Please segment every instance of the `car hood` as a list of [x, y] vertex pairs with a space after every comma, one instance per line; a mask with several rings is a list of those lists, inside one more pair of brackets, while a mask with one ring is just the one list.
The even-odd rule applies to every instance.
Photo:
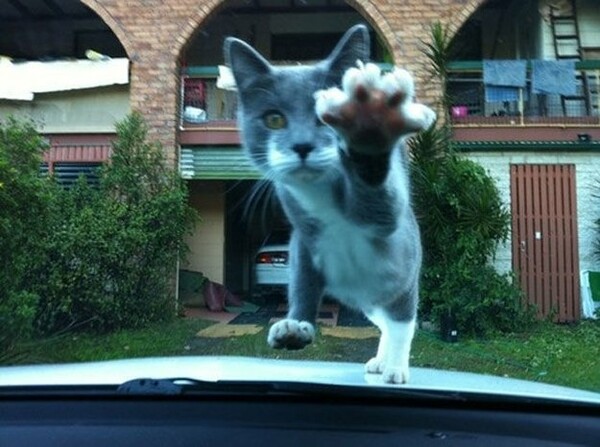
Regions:
[[[399, 387], [382, 383], [380, 375], [364, 374], [364, 365], [356, 363], [282, 360], [223, 356], [191, 357], [169, 357], [145, 358], [82, 363], [0, 367], [0, 388], [16, 386], [77, 385], [118, 385], [134, 379], [145, 378], [161, 379], [182, 378], [213, 382], [219, 381], [290, 382], [328, 384], [363, 387]], [[401, 388], [423, 391], [488, 394], [492, 396], [504, 396], [561, 400], [572, 402], [600, 404], [600, 393], [586, 391], [559, 386], [495, 376], [422, 368], [411, 368], [411, 381]]]

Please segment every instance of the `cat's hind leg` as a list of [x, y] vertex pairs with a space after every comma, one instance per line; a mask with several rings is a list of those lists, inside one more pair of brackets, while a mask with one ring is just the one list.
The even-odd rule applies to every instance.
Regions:
[[415, 318], [404, 321], [395, 321], [384, 309], [377, 309], [366, 315], [381, 331], [381, 336], [378, 349], [376, 356], [368, 361], [365, 366], [366, 373], [382, 374], [382, 380], [386, 383], [393, 383], [398, 384], [407, 383], [409, 379], [409, 366], [410, 350], [415, 330], [416, 323]]

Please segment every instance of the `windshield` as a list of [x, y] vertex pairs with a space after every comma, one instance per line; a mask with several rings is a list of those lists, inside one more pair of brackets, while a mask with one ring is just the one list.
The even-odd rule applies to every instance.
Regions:
[[[232, 379], [275, 380], [264, 366], [251, 373], [253, 360], [299, 361], [296, 380], [344, 382], [346, 371], [364, 385], [456, 389], [471, 376], [445, 378], [433, 372], [474, 373], [600, 393], [600, 198], [600, 18], [597, 1], [483, 0], [416, 5], [406, 2], [323, 0], [281, 1], [268, 0], [170, 1], [142, 9], [127, 1], [54, 0], [50, 2], [12, 0], [0, 12], [0, 367], [30, 367], [30, 383], [53, 383], [84, 362], [162, 358], [184, 360], [244, 358]], [[149, 375], [133, 362], [123, 380]], [[507, 380], [503, 393], [521, 393], [525, 388]], [[186, 376], [206, 379], [185, 362]], [[43, 367], [62, 364], [60, 372]]]

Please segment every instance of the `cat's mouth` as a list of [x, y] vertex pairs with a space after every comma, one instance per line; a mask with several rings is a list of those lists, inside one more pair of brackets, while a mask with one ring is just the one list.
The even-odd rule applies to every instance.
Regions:
[[290, 171], [289, 171], [288, 175], [298, 180], [305, 181], [313, 181], [321, 177], [324, 173], [324, 169], [319, 169], [312, 167], [307, 166], [304, 164], [300, 166]]

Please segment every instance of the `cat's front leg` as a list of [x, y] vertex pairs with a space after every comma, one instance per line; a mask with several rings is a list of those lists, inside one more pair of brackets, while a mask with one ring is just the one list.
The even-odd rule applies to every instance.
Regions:
[[415, 330], [416, 322], [414, 318], [404, 321], [398, 321], [391, 318], [389, 314], [382, 310], [377, 310], [366, 315], [381, 330], [381, 336], [378, 349], [376, 356], [368, 361], [365, 366], [365, 372], [372, 374], [382, 374], [382, 379], [384, 383], [400, 384], [407, 383], [409, 379], [409, 362], [411, 345]]
[[316, 103], [315, 108], [319, 118], [334, 129], [345, 140], [347, 152], [365, 155], [382, 155], [390, 152], [401, 137], [430, 127], [436, 119], [435, 113], [425, 105], [414, 103], [414, 86], [413, 79], [407, 71], [397, 68], [383, 75], [378, 66], [370, 63], [364, 64], [359, 62], [358, 67], [347, 70], [342, 81], [342, 89], [334, 88], [315, 92]]
[[313, 341], [316, 334], [315, 323], [324, 287], [322, 275], [318, 272], [314, 266], [308, 250], [302, 242], [300, 234], [293, 232], [290, 242], [290, 281], [288, 289], [288, 300], [289, 310], [286, 318], [275, 323], [270, 328], [267, 341], [272, 348], [293, 350], [302, 349]]

